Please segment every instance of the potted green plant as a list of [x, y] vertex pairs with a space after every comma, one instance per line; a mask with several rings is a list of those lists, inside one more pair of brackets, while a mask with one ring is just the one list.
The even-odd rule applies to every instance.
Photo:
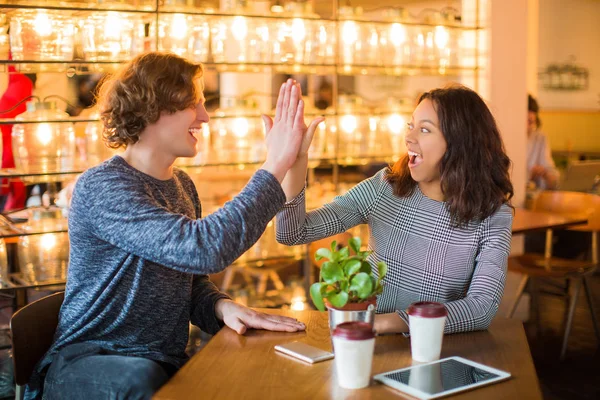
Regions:
[[315, 306], [319, 311], [324, 311], [326, 307], [329, 311], [329, 318], [330, 328], [334, 329], [337, 324], [347, 321], [363, 321], [373, 324], [376, 302], [376, 296], [384, 291], [382, 282], [387, 272], [387, 266], [384, 261], [377, 262], [378, 276], [374, 276], [371, 265], [366, 259], [373, 251], [361, 251], [361, 241], [359, 237], [349, 239], [349, 246], [339, 248], [336, 241], [332, 242], [330, 248], [319, 248], [314, 255], [317, 261], [324, 259], [328, 260], [321, 265], [319, 282], [314, 283], [310, 289], [310, 295]]

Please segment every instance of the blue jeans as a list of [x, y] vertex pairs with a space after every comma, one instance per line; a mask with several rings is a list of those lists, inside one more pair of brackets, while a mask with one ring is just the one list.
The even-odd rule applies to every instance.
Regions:
[[149, 399], [170, 377], [166, 370], [157, 362], [145, 358], [119, 355], [108, 353], [95, 345], [83, 343], [68, 346], [59, 351], [47, 371], [44, 386], [43, 399], [47, 400], [64, 399], [82, 399], [86, 400], [107, 399]]

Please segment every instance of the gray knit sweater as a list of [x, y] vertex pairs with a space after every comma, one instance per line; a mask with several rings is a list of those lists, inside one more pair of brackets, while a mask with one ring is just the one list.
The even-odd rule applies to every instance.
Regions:
[[38, 366], [37, 372], [50, 364], [55, 353], [69, 344], [85, 342], [99, 345], [110, 352], [147, 358], [181, 367], [187, 359], [185, 352], [190, 321], [208, 333], [214, 333], [221, 328], [214, 311], [214, 302], [225, 297], [209, 280], [206, 274], [222, 271], [259, 239], [268, 223], [285, 202], [285, 196], [278, 181], [267, 171], [259, 170], [240, 194], [218, 211], [202, 220], [199, 198], [192, 181], [183, 171], [175, 169], [173, 178], [165, 181], [158, 180], [131, 167], [118, 155], [106, 162], [85, 172], [76, 183], [69, 218], [70, 259], [65, 298], [61, 311], [54, 344]]

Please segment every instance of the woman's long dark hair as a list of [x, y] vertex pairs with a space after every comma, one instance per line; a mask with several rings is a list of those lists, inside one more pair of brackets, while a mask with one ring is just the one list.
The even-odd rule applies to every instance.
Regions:
[[[485, 103], [477, 93], [470, 89], [461, 85], [454, 85], [441, 89], [435, 89], [421, 95], [418, 104], [426, 99], [431, 100], [438, 116], [442, 133], [447, 143], [447, 149], [440, 163], [441, 189], [444, 195], [447, 208], [455, 225], [462, 226], [474, 220], [482, 220], [490, 216], [506, 203], [510, 204], [513, 193], [513, 187], [510, 180], [509, 169], [511, 162], [505, 152], [502, 140], [494, 118]], [[394, 190], [395, 195], [402, 197], [410, 196], [415, 190], [417, 183], [412, 179], [408, 165], [408, 154], [388, 170], [387, 178]]]

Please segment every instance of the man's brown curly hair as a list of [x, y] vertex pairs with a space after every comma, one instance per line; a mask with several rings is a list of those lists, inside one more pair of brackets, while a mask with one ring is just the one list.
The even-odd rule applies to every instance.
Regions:
[[[477, 93], [463, 85], [454, 85], [445, 88], [432, 90], [421, 95], [418, 104], [426, 99], [431, 100], [439, 118], [440, 128], [447, 144], [447, 149], [440, 163], [441, 188], [444, 195], [447, 208], [455, 225], [463, 226], [474, 220], [482, 220], [492, 215], [505, 203], [509, 204], [513, 194], [513, 188], [509, 174], [510, 160], [505, 152], [501, 136], [493, 116], [485, 103]], [[387, 180], [393, 187], [394, 193], [400, 197], [410, 196], [415, 190], [417, 183], [412, 179], [408, 165], [408, 154], [388, 170]]]
[[196, 79], [202, 77], [203, 69], [200, 64], [196, 64], [174, 54], [159, 52], [149, 52], [138, 56], [125, 65], [117, 72], [103, 81], [99, 92], [98, 101], [100, 109], [100, 118], [104, 125], [103, 135], [107, 145], [112, 148], [117, 148], [136, 143], [139, 139], [142, 132], [148, 125], [157, 122], [163, 112], [171, 114], [194, 106], [200, 100], [202, 93], [195, 83]]

